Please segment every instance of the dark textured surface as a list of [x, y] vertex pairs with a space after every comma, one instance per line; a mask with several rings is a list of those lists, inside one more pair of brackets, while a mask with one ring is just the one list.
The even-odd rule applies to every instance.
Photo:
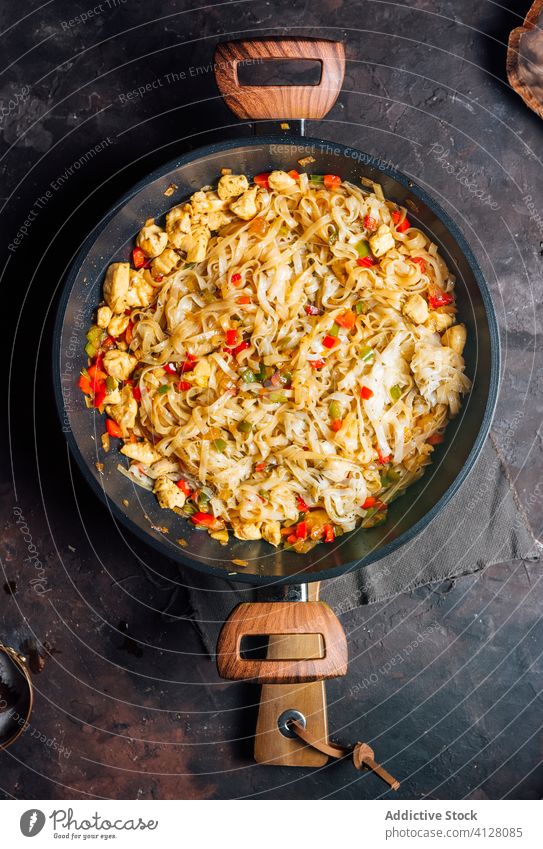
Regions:
[[[540, 159], [542, 125], [505, 83], [505, 47], [508, 31], [519, 23], [529, 3], [514, 3], [515, 14], [490, 2], [412, 0], [408, 2], [239, 2], [192, 10], [182, 2], [111, 3], [85, 23], [69, 21], [89, 6], [62, 0], [33, 13], [39, 4], [2, 4], [2, 75], [0, 79], [4, 290], [18, 297], [3, 322], [18, 333], [11, 365], [10, 449], [3, 486], [1, 637], [31, 654], [38, 694], [31, 728], [0, 760], [0, 785], [4, 795], [22, 798], [109, 797], [144, 798], [270, 796], [377, 798], [384, 789], [375, 777], [355, 773], [348, 764], [334, 764], [312, 773], [254, 766], [251, 756], [257, 689], [219, 681], [192, 625], [186, 594], [175, 569], [113, 523], [72, 466], [55, 416], [50, 380], [50, 332], [56, 287], [73, 252], [106, 208], [142, 174], [193, 145], [242, 132], [217, 97], [209, 65], [214, 44], [225, 35], [283, 32], [345, 38], [348, 58], [345, 90], [327, 120], [308, 127], [309, 133], [355, 145], [388, 160], [426, 186], [458, 221], [484, 269], [498, 310], [504, 344], [504, 376], [493, 434], [536, 533], [541, 532], [541, 357], [536, 342], [541, 322], [542, 220], [537, 217], [542, 179]], [[541, 566], [519, 562], [491, 567], [486, 572], [346, 614], [351, 654], [349, 677], [329, 685], [331, 729], [339, 741], [368, 739], [387, 768], [402, 780], [399, 798], [542, 797], [543, 790]], [[126, 103], [126, 93], [148, 83], [156, 87]], [[28, 234], [13, 242], [27, 218]]]

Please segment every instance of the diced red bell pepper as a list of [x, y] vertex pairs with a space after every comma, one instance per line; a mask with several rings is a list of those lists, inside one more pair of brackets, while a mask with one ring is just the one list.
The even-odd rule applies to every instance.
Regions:
[[367, 400], [373, 397], [374, 393], [370, 388], [366, 386], [362, 386], [360, 390], [360, 395], [363, 400]]
[[356, 321], [356, 317], [355, 313], [348, 309], [346, 312], [340, 315], [335, 317], [335, 322], [346, 329], [351, 330], [354, 326]]
[[179, 391], [187, 391], [192, 387], [192, 383], [189, 383], [191, 382], [184, 380], [180, 380], [177, 386], [177, 387]]
[[373, 496], [368, 496], [365, 500], [362, 505], [361, 504], [362, 509], [368, 509], [372, 508], [376, 505], [377, 499]]
[[384, 465], [389, 463], [391, 459], [391, 455], [383, 455], [381, 451], [379, 449], [378, 454], [378, 459], [380, 464]]
[[94, 401], [93, 403], [95, 408], [99, 408], [103, 405], [107, 392], [106, 386], [105, 382], [98, 385], [95, 391], [94, 396]]
[[177, 374], [177, 370], [176, 366], [172, 363], [166, 363], [163, 367], [165, 373], [172, 375], [176, 375]]
[[375, 230], [377, 227], [377, 222], [372, 216], [368, 215], [364, 216], [363, 225], [367, 230]]
[[112, 419], [108, 418], [106, 420], [106, 428], [109, 435], [114, 438], [122, 438], [122, 432], [120, 427], [118, 423]]
[[439, 433], [433, 433], [427, 438], [427, 442], [431, 445], [434, 446], [440, 444], [444, 442], [444, 435]]
[[243, 295], [236, 299], [236, 303], [242, 305], [246, 305], [251, 303], [251, 299], [249, 295]]
[[426, 268], [426, 264], [424, 258], [422, 257], [412, 257], [412, 261], [417, 264], [418, 264], [420, 268], [422, 273], [425, 273]]
[[357, 259], [357, 265], [361, 267], [367, 267], [367, 268], [371, 267], [375, 264], [375, 260], [373, 257], [367, 256], [366, 257], [360, 258]]
[[264, 172], [257, 175], [253, 178], [255, 184], [262, 188], [269, 189], [269, 178], [270, 172]]
[[261, 236], [265, 236], [269, 229], [269, 225], [265, 218], [260, 216], [253, 219], [249, 227], [249, 231], [256, 234]]
[[331, 428], [334, 432], [338, 432], [341, 428], [343, 423], [342, 420], [338, 419], [333, 421], [332, 421], [330, 426]]
[[232, 349], [232, 352], [233, 356], [237, 357], [239, 353], [240, 353], [250, 347], [250, 343], [247, 341], [243, 341], [238, 345]]
[[134, 324], [130, 321], [128, 324], [126, 329], [124, 333], [124, 338], [127, 345], [128, 345], [132, 342], [133, 336], [133, 330]]
[[267, 464], [266, 462], [261, 462], [255, 465], [255, 472], [260, 473], [258, 472], [263, 472], [266, 468]]
[[324, 186], [329, 189], [337, 187], [341, 185], [341, 178], [337, 175], [325, 174], [323, 180]]
[[232, 285], [236, 286], [240, 284], [242, 280], [242, 275], [239, 273], [233, 273], [235, 274], [231, 275], [230, 282], [231, 280]]
[[197, 361], [197, 357], [189, 353], [185, 361], [181, 365], [179, 369], [180, 372], [183, 373], [189, 372], [193, 370], [195, 366]]
[[176, 483], [177, 487], [182, 491], [187, 498], [190, 497], [192, 491], [191, 490], [187, 482], [183, 479], [179, 479]]
[[152, 279], [154, 280], [154, 281], [159, 283], [163, 281], [163, 275], [158, 275]]
[[102, 349], [103, 348], [109, 348], [115, 345], [115, 338], [108, 336], [101, 344]]
[[308, 528], [307, 522], [303, 521], [297, 524], [296, 529], [296, 538], [303, 540], [307, 539], [308, 533], [309, 533]]
[[309, 364], [312, 368], [316, 370], [321, 368], [325, 366], [325, 364], [326, 364], [324, 359], [318, 358], [320, 359], [308, 360]]
[[141, 391], [139, 386], [138, 385], [134, 385], [132, 389], [132, 393], [133, 397], [137, 402], [141, 402]]
[[298, 539], [295, 533], [292, 534], [290, 534], [287, 538], [287, 542], [291, 544], [297, 543]]
[[299, 494], [296, 498], [296, 501], [297, 507], [299, 511], [304, 513], [309, 511], [309, 507], [302, 498]]
[[197, 525], [208, 527], [212, 526], [216, 522], [215, 518], [212, 514], [203, 512], [197, 512], [190, 517], [192, 522]]
[[444, 306], [450, 305], [454, 301], [452, 294], [439, 290], [435, 290], [434, 294], [428, 296], [428, 300], [429, 306], [433, 309], [437, 309]]
[[107, 375], [101, 368], [101, 362], [95, 361], [87, 370], [90, 379], [92, 384], [97, 384], [102, 382], [106, 380]]
[[321, 311], [320, 310], [317, 306], [311, 304], [307, 304], [303, 307], [307, 315], [311, 315], [313, 316], [320, 315]]
[[296, 181], [299, 180], [300, 176], [299, 172], [298, 172], [295, 170], [290, 170], [288, 173], [289, 176]]
[[80, 389], [86, 394], [93, 394], [93, 392], [90, 380], [86, 375], [81, 374], [79, 378], [78, 384]]
[[329, 336], [331, 335], [326, 335], [323, 340], [323, 344], [326, 348], [330, 349], [334, 347], [338, 342], [339, 341], [337, 337]]
[[238, 333], [237, 329], [227, 329], [226, 332], [226, 342], [227, 346], [232, 347], [236, 346], [238, 342]]
[[138, 269], [144, 266], [146, 259], [145, 255], [142, 249], [137, 247], [132, 250], [132, 257], [133, 263], [135, 268]]
[[406, 216], [400, 224], [401, 213], [397, 210], [392, 212], [392, 218], [398, 232], [404, 232], [412, 226]]
[[334, 542], [335, 538], [335, 534], [333, 526], [330, 524], [324, 524], [323, 529], [324, 539], [325, 543], [329, 543]]

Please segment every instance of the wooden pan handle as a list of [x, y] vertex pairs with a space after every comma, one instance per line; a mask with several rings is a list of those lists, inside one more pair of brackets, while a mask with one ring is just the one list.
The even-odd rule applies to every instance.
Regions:
[[[261, 683], [296, 683], [338, 677], [346, 674], [348, 658], [346, 637], [340, 622], [327, 604], [319, 601], [297, 602], [244, 603], [237, 606], [222, 627], [217, 646], [217, 667], [221, 677], [231, 680], [250, 680]], [[261, 635], [299, 635], [303, 634], [321, 635], [323, 645], [323, 656], [306, 659], [291, 658], [277, 659], [243, 659], [240, 652], [242, 637]], [[285, 645], [289, 646], [289, 640], [285, 640]]]
[[[264, 38], [253, 40], [244, 40], [221, 43], [216, 48], [214, 58], [215, 78], [220, 91], [230, 109], [240, 118], [246, 120], [271, 119], [322, 119], [335, 103], [342, 86], [345, 70], [345, 57], [343, 43], [324, 40], [303, 38]], [[271, 60], [290, 60], [294, 59], [319, 61], [322, 69], [319, 85], [297, 86], [240, 86], [237, 69], [240, 62]]]

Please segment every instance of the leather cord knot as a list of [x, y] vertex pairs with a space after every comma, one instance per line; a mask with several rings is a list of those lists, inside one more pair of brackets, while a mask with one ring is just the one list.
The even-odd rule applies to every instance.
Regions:
[[374, 760], [375, 753], [368, 744], [361, 742], [356, 743], [353, 747], [344, 747], [335, 743], [322, 741], [316, 738], [299, 722], [292, 719], [289, 725], [306, 744], [333, 758], [342, 758], [351, 754], [355, 768], [361, 770], [365, 768], [370, 770], [380, 777], [393, 790], [397, 791], [401, 784], [393, 776]]

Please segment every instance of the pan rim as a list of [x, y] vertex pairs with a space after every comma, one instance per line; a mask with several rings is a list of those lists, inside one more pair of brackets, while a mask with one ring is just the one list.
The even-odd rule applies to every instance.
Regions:
[[[67, 305], [83, 262], [93, 245], [113, 218], [138, 192], [175, 169], [207, 156], [244, 147], [294, 146], [324, 148], [324, 152], [342, 154], [349, 161], [354, 153], [360, 156], [360, 164], [372, 167], [372, 163], [380, 162], [376, 169], [401, 184], [426, 205], [439, 219], [456, 241], [475, 278], [482, 300], [488, 324], [490, 349], [490, 367], [488, 395], [480, 427], [464, 464], [447, 489], [430, 510], [409, 529], [373, 552], [359, 559], [326, 569], [304, 573], [302, 563], [299, 573], [283, 576], [236, 573], [234, 581], [255, 586], [281, 586], [333, 579], [375, 563], [396, 551], [416, 537], [440, 512], [458, 491], [471, 471], [482, 449], [490, 429], [498, 398], [501, 363], [501, 348], [498, 323], [490, 292], [484, 276], [467, 240], [458, 226], [438, 202], [413, 180], [387, 164], [386, 160], [338, 142], [292, 134], [288, 136], [268, 135], [232, 139], [203, 146], [166, 162], [137, 182], [114, 203], [87, 236], [67, 272], [57, 307], [52, 342], [52, 373], [57, 414], [62, 427], [64, 402], [62, 392], [60, 363], [62, 332]], [[206, 575], [228, 580], [232, 578], [223, 567], [210, 565], [200, 560], [191, 558], [190, 553], [180, 549], [179, 557], [174, 556], [167, 546], [149, 534], [124, 513], [93, 476], [71, 430], [64, 432], [69, 448], [86, 482], [119, 522], [140, 539], [170, 560]]]

